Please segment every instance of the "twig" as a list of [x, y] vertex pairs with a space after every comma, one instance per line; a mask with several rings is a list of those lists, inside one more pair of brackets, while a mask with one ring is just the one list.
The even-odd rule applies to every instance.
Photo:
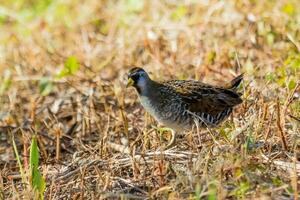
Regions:
[[264, 137], [265, 144], [266, 142], [269, 137], [271, 130], [271, 125], [273, 120], [274, 114], [274, 112], [272, 112], [270, 120], [269, 120], [267, 128], [265, 132], [265, 139]]
[[279, 99], [277, 99], [277, 125], [280, 136], [284, 150], [287, 151], [288, 149], [287, 142], [286, 144], [285, 134], [282, 128], [281, 119], [281, 113]]
[[287, 98], [284, 104], [284, 108], [283, 110], [285, 115], [286, 113], [288, 108], [291, 103], [293, 102], [294, 98], [293, 99], [294, 95], [300, 86], [300, 82], [297, 82], [297, 84], [295, 88], [289, 93]]
[[140, 199], [144, 200], [146, 199], [150, 199], [144, 196], [139, 196], [127, 193], [115, 192], [117, 193], [110, 192], [112, 193], [107, 193], [102, 195], [101, 198], [102, 199], [138, 199], [136, 200]]
[[118, 180], [136, 190], [142, 193], [143, 194], [147, 195], [148, 193], [147, 192], [143, 190], [131, 183], [131, 181], [124, 179], [120, 177], [115, 177], [114, 179]]
[[295, 46], [298, 52], [300, 52], [300, 46], [297, 42], [293, 37], [291, 34], [287, 34], [287, 37], [291, 43]]
[[110, 142], [107, 142], [108, 145], [113, 149], [119, 152], [127, 154], [130, 154], [130, 150], [128, 146], [126, 146]]
[[300, 175], [300, 163], [298, 162], [288, 162], [277, 160], [272, 160], [266, 156], [267, 155], [262, 154], [262, 158], [267, 162], [270, 162], [284, 170], [288, 171], [290, 173], [297, 173], [295, 174]]
[[294, 191], [294, 199], [297, 200], [298, 198], [298, 185], [297, 181], [298, 183], [297, 167], [297, 155], [296, 148], [294, 152], [294, 157], [292, 158], [293, 160], [293, 172], [291, 176], [291, 184]]
[[288, 114], [288, 116], [297, 121], [300, 122], [300, 118], [296, 117], [291, 114]]

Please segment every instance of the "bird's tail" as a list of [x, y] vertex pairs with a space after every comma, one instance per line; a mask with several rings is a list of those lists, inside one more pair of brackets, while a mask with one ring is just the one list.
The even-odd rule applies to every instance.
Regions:
[[230, 83], [227, 89], [234, 90], [235, 91], [242, 81], [243, 79], [243, 74], [240, 74], [240, 75], [233, 79]]

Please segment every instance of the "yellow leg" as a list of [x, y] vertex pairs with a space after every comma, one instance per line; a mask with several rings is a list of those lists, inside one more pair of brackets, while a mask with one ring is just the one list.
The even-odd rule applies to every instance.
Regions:
[[171, 129], [171, 138], [169, 142], [165, 148], [166, 149], [168, 149], [172, 147], [175, 143], [176, 139], [176, 134], [175, 136], [176, 132], [175, 131]]

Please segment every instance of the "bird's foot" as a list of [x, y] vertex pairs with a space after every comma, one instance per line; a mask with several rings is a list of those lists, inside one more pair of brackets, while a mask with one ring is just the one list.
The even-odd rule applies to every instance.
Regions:
[[159, 133], [160, 139], [161, 141], [164, 140], [164, 137], [163, 137], [166, 132], [171, 133], [171, 137], [168, 144], [162, 149], [166, 150], [172, 147], [175, 143], [175, 131], [170, 128], [164, 127], [160, 127], [158, 128], [157, 129]]

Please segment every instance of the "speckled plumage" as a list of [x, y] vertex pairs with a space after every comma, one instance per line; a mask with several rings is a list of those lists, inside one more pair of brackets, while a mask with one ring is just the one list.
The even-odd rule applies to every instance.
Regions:
[[135, 87], [138, 91], [141, 103], [146, 110], [157, 120], [166, 126], [176, 131], [189, 130], [196, 125], [199, 127], [213, 127], [218, 125], [228, 117], [232, 111], [233, 107], [243, 102], [240, 97], [240, 94], [236, 93], [236, 88], [240, 83], [242, 79], [242, 74], [233, 80], [232, 80], [228, 87], [219, 87], [206, 84], [193, 80], [174, 80], [159, 82], [151, 80], [146, 72], [140, 68], [132, 68], [129, 72], [128, 78], [132, 81], [131, 85]]

